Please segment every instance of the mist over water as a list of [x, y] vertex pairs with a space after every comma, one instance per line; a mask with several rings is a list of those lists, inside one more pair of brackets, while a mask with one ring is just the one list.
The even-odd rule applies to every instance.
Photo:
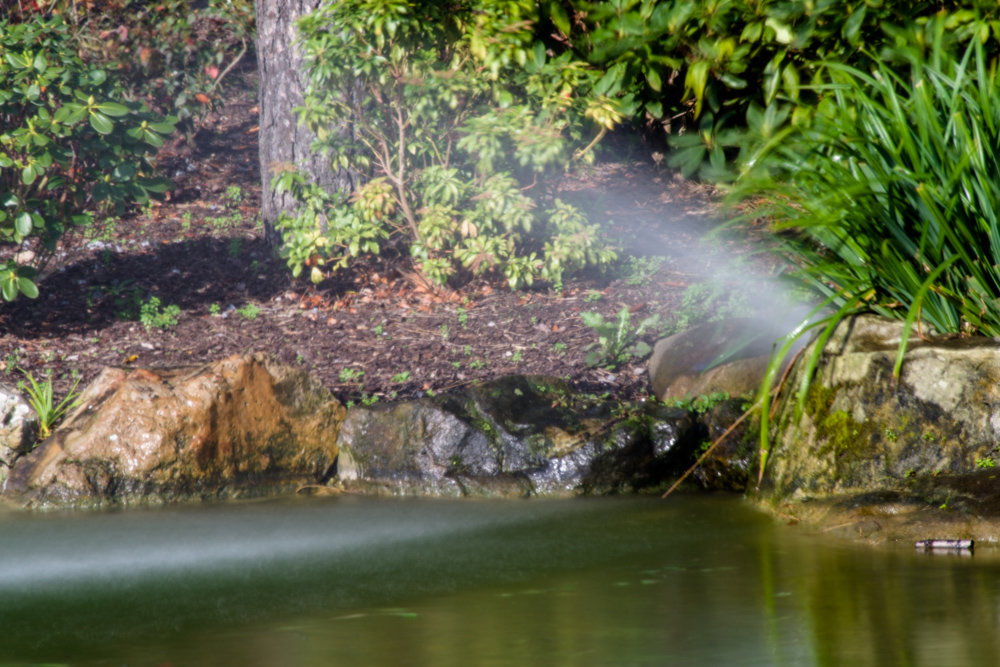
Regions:
[[[567, 513], [571, 508], [542, 503], [508, 505], [481, 503], [476, 514], [461, 511], [454, 505], [424, 501], [401, 503], [360, 503], [350, 498], [305, 504], [291, 501], [251, 504], [235, 508], [214, 506], [173, 509], [118, 511], [92, 514], [36, 515], [5, 524], [0, 549], [0, 593], [35, 591], [45, 588], [159, 577], [180, 573], [205, 574], [250, 564], [336, 556], [364, 549], [381, 548], [473, 530], [490, 530], [499, 526]], [[333, 507], [354, 507], [352, 512], [332, 511]]]

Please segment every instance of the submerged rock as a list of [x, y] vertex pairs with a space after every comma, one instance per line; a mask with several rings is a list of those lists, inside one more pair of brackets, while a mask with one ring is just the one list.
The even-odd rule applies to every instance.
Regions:
[[53, 435], [30, 454], [18, 460], [9, 477], [4, 494], [27, 504], [165, 501], [184, 498], [257, 495], [302, 484], [325, 482], [333, 472], [337, 455], [336, 438], [345, 408], [304, 371], [269, 363], [263, 356], [234, 356], [206, 366], [152, 370], [108, 368], [80, 395], [79, 406]]
[[576, 395], [560, 379], [513, 375], [451, 394], [391, 404], [351, 408], [340, 432], [338, 476], [348, 489], [398, 494], [445, 495], [548, 495], [580, 492], [601, 493], [632, 490], [659, 484], [688, 462], [695, 445], [693, 423], [688, 412], [657, 406], [635, 415], [614, 416], [612, 402], [602, 398]]

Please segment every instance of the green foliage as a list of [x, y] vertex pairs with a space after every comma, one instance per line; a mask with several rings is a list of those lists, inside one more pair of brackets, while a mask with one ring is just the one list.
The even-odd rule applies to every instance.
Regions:
[[140, 306], [139, 321], [147, 331], [153, 328], [169, 328], [177, 325], [179, 316], [181, 311], [178, 305], [172, 304], [161, 307], [161, 302], [159, 298], [154, 296]]
[[79, 383], [78, 377], [67, 394], [60, 402], [56, 403], [50, 376], [41, 381], [37, 380], [30, 372], [23, 369], [19, 369], [29, 383], [23, 387], [29, 404], [35, 412], [39, 420], [39, 440], [43, 440], [50, 435], [54, 426], [66, 413], [78, 405], [77, 399], [79, 395], [75, 390]]
[[261, 311], [260, 307], [253, 303], [247, 303], [236, 311], [242, 318], [249, 320], [253, 320], [257, 318]]
[[667, 331], [676, 332], [685, 330], [702, 323], [749, 316], [752, 312], [747, 292], [738, 285], [718, 279], [710, 279], [705, 281], [691, 283], [683, 292], [680, 306], [673, 312], [674, 320]]
[[689, 396], [682, 399], [676, 399], [666, 403], [671, 407], [675, 407], [701, 414], [708, 412], [717, 405], [730, 399], [730, 395], [726, 392], [720, 391], [704, 394], [700, 394], [693, 397]]
[[987, 55], [995, 47], [994, 22], [962, 23], [974, 37], [957, 44], [953, 17], [945, 14], [908, 36], [898, 35], [889, 60], [882, 52], [866, 51], [864, 67], [825, 60], [811, 89], [819, 100], [808, 126], [788, 120], [776, 126], [774, 136], [754, 149], [735, 195], [768, 202], [754, 213], [767, 216], [781, 236], [784, 251], [822, 302], [817, 311], [786, 338], [762, 389], [762, 447], [766, 455], [768, 399], [781, 360], [801, 334], [820, 331], [798, 398], [803, 401], [822, 346], [842, 319], [863, 310], [906, 320], [893, 374], [898, 376], [911, 330], [915, 323], [941, 333], [1000, 334], [1000, 84], [997, 79], [997, 59]]
[[605, 321], [602, 314], [595, 312], [582, 312], [581, 317], [586, 325], [594, 330], [598, 337], [598, 341], [589, 346], [590, 350], [586, 357], [586, 364], [591, 367], [600, 366], [612, 369], [636, 359], [640, 359], [651, 353], [651, 347], [639, 338], [646, 332], [659, 324], [659, 315], [655, 314], [645, 318], [636, 326], [632, 326], [630, 313], [628, 307], [623, 307], [617, 314], [613, 321]]
[[948, 30], [959, 39], [984, 29], [974, 21], [977, 13], [991, 21], [986, 30], [996, 30], [1000, 12], [997, 3], [985, 0], [932, 2], [883, 2], [872, 0], [816, 0], [790, 3], [784, 0], [705, 0], [664, 2], [653, 0], [554, 0], [540, 4], [553, 27], [555, 44], [566, 44], [606, 74], [598, 90], [617, 98], [625, 115], [664, 127], [673, 149], [667, 161], [688, 175], [696, 173], [711, 180], [731, 179], [730, 161], [750, 143], [769, 134], [782, 118], [807, 123], [815, 95], [809, 87], [825, 59], [858, 65], [866, 60], [863, 53], [903, 39], [939, 12], [947, 13]]
[[32, 251], [32, 261], [0, 260], [0, 296], [10, 302], [20, 294], [33, 298], [39, 293], [33, 279], [51, 255], [61, 235], [91, 221], [94, 205], [118, 209], [134, 202], [142, 204], [166, 190], [167, 182], [155, 177], [150, 157], [174, 128], [174, 119], [160, 119], [137, 103], [122, 103], [123, 91], [104, 69], [88, 66], [77, 54], [67, 26], [60, 18], [18, 24], [0, 21], [0, 244]]
[[142, 100], [159, 111], [175, 115], [190, 140], [206, 114], [223, 99], [225, 78], [252, 48], [254, 40], [253, 3], [249, 0], [159, 0], [153, 3], [142, 0], [55, 0], [54, 5], [69, 24], [79, 52], [86, 61], [113, 72], [129, 99]]
[[574, 161], [591, 159], [593, 144], [621, 119], [618, 103], [597, 89], [603, 75], [566, 53], [554, 57], [534, 35], [538, 27], [535, 3], [527, 0], [466, 0], [458, 3], [406, 2], [399, 0], [345, 0], [327, 5], [300, 20], [299, 29], [310, 78], [300, 118], [319, 137], [314, 149], [325, 152], [334, 167], [359, 175], [361, 184], [349, 193], [328, 193], [291, 170], [278, 174], [273, 185], [301, 202], [297, 214], [280, 219], [288, 263], [297, 277], [308, 266], [314, 282], [361, 256], [376, 254], [389, 243], [403, 246], [422, 275], [437, 283], [487, 273], [500, 274], [513, 289], [543, 279], [559, 286], [563, 276], [584, 266], [606, 266], [616, 255], [577, 209], [548, 195], [544, 184]]

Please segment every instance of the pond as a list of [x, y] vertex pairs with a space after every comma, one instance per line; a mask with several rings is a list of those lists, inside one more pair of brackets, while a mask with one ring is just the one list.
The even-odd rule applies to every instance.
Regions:
[[680, 495], [665, 501], [649, 498], [499, 501], [327, 498], [92, 513], [3, 514], [0, 523], [0, 664], [45, 663], [84, 665], [736, 665], [1000, 665], [1000, 556], [985, 549], [971, 556], [921, 554], [908, 545], [878, 549], [837, 541], [778, 523], [737, 498]]

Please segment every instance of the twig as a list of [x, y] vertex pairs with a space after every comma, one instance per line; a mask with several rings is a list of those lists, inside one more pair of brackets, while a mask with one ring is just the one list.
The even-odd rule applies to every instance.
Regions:
[[744, 421], [760, 404], [756, 403], [747, 410], [720, 436], [713, 442], [710, 446], [682, 476], [665, 492], [661, 495], [661, 499], [667, 498], [693, 471], [699, 467], [702, 463], [722, 441], [734, 431], [736, 427]]

